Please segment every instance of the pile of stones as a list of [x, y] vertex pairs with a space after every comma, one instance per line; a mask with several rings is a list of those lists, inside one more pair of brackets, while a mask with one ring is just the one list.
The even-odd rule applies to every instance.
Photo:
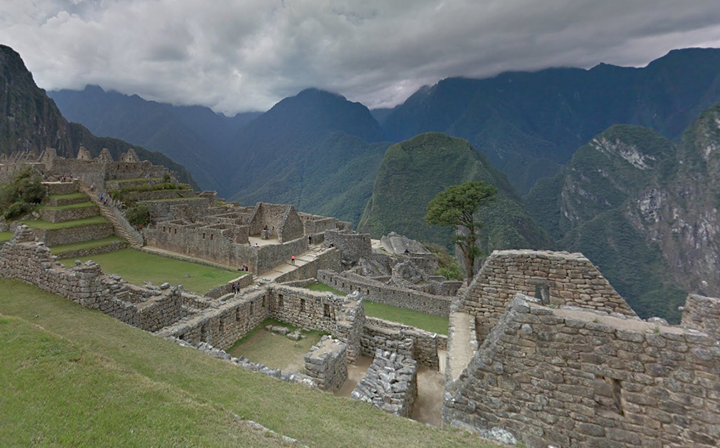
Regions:
[[356, 399], [370, 403], [383, 410], [399, 416], [408, 417], [411, 412], [413, 404], [417, 396], [417, 362], [411, 358], [399, 354], [377, 349], [374, 360], [366, 374], [353, 391], [351, 396]]

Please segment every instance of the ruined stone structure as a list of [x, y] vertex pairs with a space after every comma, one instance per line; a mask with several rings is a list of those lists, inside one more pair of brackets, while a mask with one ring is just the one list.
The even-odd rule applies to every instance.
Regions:
[[439, 370], [438, 343], [440, 339], [437, 334], [406, 325], [373, 317], [366, 317], [365, 324], [361, 339], [362, 354], [372, 358], [378, 350], [399, 353], [420, 363], [434, 370]]
[[530, 251], [496, 251], [489, 258], [465, 294], [454, 302], [448, 344], [448, 366], [443, 407], [444, 424], [475, 430], [488, 437], [498, 431], [508, 432], [531, 447], [713, 447], [720, 441], [720, 344], [708, 329], [717, 327], [716, 300], [690, 295], [681, 327], [640, 320], [593, 266], [579, 254], [554, 253]]
[[346, 345], [342, 342], [323, 335], [320, 341], [304, 356], [305, 366], [305, 373], [310, 377], [314, 379], [320, 389], [327, 390], [333, 393], [340, 388], [347, 378], [348, 374], [347, 366]]
[[408, 417], [412, 409], [412, 405], [417, 397], [417, 362], [400, 354], [377, 349], [373, 362], [364, 376], [353, 391], [351, 396], [356, 399], [367, 402], [381, 409], [399, 416]]

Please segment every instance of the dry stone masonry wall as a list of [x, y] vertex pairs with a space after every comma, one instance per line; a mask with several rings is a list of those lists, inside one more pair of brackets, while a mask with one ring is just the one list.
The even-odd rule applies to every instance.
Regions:
[[382, 319], [367, 316], [361, 342], [363, 355], [373, 356], [377, 350], [395, 352], [414, 359], [419, 363], [435, 370], [439, 369], [438, 347], [439, 335], [417, 328]]
[[484, 338], [497, 322], [516, 293], [520, 293], [540, 299], [543, 303], [556, 306], [567, 305], [632, 316], [636, 314], [589, 260], [578, 253], [520, 250], [493, 251], [488, 258], [461, 300], [459, 311], [465, 312], [475, 317], [478, 322], [478, 337]]
[[694, 294], [690, 294], [683, 309], [682, 321], [681, 325], [698, 329], [712, 335], [720, 341], [720, 299], [701, 296]]
[[358, 384], [351, 394], [352, 398], [367, 402], [385, 411], [404, 417], [408, 417], [412, 411], [412, 407], [417, 397], [417, 363], [412, 359], [399, 354], [377, 350], [374, 359], [366, 374]]
[[324, 335], [319, 342], [304, 356], [305, 366], [305, 374], [314, 379], [320, 389], [327, 390], [331, 392], [337, 391], [346, 380], [348, 375], [346, 349], [346, 344], [340, 341]]
[[508, 307], [458, 380], [447, 382], [443, 407], [443, 419], [446, 424], [483, 431], [498, 427], [511, 432], [531, 447], [680, 447], [711, 448], [720, 445], [720, 347], [716, 339], [699, 331], [645, 322], [635, 318], [623, 318], [596, 311], [573, 309], [552, 309], [523, 299], [519, 294]]

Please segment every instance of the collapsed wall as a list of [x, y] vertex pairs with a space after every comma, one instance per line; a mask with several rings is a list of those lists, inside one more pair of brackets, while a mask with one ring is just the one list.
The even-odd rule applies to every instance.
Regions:
[[398, 353], [415, 360], [419, 363], [435, 370], [439, 370], [438, 344], [440, 339], [438, 335], [418, 328], [374, 317], [366, 317], [361, 340], [361, 347], [363, 355], [373, 357], [378, 350]]
[[412, 407], [417, 397], [417, 361], [397, 353], [384, 352], [378, 348], [373, 362], [368, 369], [366, 374], [357, 385], [351, 394], [352, 398], [367, 402], [387, 412], [404, 417], [408, 417], [412, 411]]
[[656, 324], [595, 311], [572, 309], [551, 309], [518, 295], [508, 306], [466, 368], [456, 380], [447, 380], [443, 404], [444, 424], [484, 431], [499, 428], [509, 431], [531, 447], [561, 446], [604, 447], [657, 447], [664, 446], [710, 448], [720, 445], [720, 347], [713, 337], [695, 330]]

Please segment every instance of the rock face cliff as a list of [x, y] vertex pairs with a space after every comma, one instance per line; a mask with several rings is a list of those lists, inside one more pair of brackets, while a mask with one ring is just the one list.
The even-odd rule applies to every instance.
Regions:
[[686, 292], [715, 296], [720, 294], [720, 222], [718, 213], [720, 199], [720, 103], [705, 111], [684, 133], [679, 142], [673, 142], [649, 129], [636, 126], [615, 126], [600, 134], [578, 150], [561, 174], [538, 182], [525, 200], [528, 210], [559, 242], [560, 248], [582, 252], [597, 264], [614, 285], [638, 311], [641, 316], [658, 315], [678, 321], [677, 305], [682, 303]]
[[39, 88], [18, 53], [9, 47], [0, 44], [0, 154], [9, 154], [16, 151], [25, 151], [37, 155], [48, 147], [55, 148], [59, 156], [70, 158], [75, 156], [80, 146], [85, 146], [96, 158], [104, 148], [108, 148], [112, 156], [117, 160], [120, 154], [133, 148], [141, 159], [165, 166], [176, 173], [177, 179], [198, 188], [190, 173], [184, 167], [158, 152], [152, 152], [117, 139], [96, 137], [83, 126], [76, 123], [69, 123], [62, 115], [52, 99], [48, 98], [44, 90]]

